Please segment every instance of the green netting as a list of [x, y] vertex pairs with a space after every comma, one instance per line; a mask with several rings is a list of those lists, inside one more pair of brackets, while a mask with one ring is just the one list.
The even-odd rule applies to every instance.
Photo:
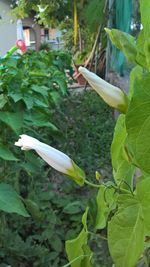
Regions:
[[[115, 28], [128, 33], [130, 32], [130, 28], [132, 11], [132, 0], [115, 0]], [[112, 50], [111, 67], [115, 70], [121, 74], [123, 74], [123, 68], [125, 60], [123, 53], [113, 46]]]

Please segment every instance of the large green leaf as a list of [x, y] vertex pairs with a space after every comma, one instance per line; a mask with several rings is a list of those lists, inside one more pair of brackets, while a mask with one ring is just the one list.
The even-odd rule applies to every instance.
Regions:
[[0, 210], [11, 213], [16, 213], [23, 216], [28, 217], [29, 215], [26, 210], [21, 200], [21, 199], [14, 189], [10, 185], [2, 183], [0, 185]]
[[149, 14], [150, 8], [150, 1], [148, 0], [140, 0], [140, 4], [141, 18], [141, 22], [143, 26], [144, 35], [145, 37], [149, 37], [150, 35], [150, 14], [149, 16], [150, 12]]
[[116, 124], [113, 140], [111, 147], [111, 152], [113, 171], [114, 178], [116, 182], [117, 183], [121, 183], [119, 182], [123, 181], [127, 182], [131, 187], [132, 185], [132, 179], [134, 170], [134, 166], [132, 165], [130, 161], [130, 157], [126, 142], [127, 135], [125, 123], [125, 115], [120, 115]]
[[134, 85], [135, 80], [142, 75], [143, 71], [143, 68], [140, 66], [135, 66], [130, 73], [130, 84], [129, 89], [128, 98], [131, 99], [133, 95], [135, 86]]
[[124, 53], [128, 61], [133, 62], [131, 63], [136, 63], [137, 50], [134, 37], [127, 33], [114, 29], [109, 29], [105, 28], [106, 32], [107, 32], [112, 43], [119, 49]]
[[19, 133], [21, 128], [23, 125], [23, 114], [20, 112], [14, 113], [16, 112], [0, 112], [0, 120], [8, 125], [14, 132], [18, 134]]
[[3, 160], [14, 161], [18, 160], [8, 148], [3, 145], [0, 144], [0, 158], [5, 159]]
[[95, 225], [95, 229], [102, 229], [106, 227], [107, 220], [110, 212], [115, 206], [115, 201], [114, 203], [115, 195], [115, 189], [111, 187], [112, 188], [107, 188], [106, 186], [102, 185], [101, 185], [96, 198], [97, 205], [97, 209]]
[[132, 97], [126, 117], [126, 123], [128, 135], [129, 144], [130, 144], [136, 164], [142, 169], [147, 172], [150, 173], [150, 141], [149, 143], [150, 137], [150, 73], [146, 74], [139, 75], [139, 77], [135, 79], [133, 86], [134, 86], [134, 90], [133, 97]]
[[70, 264], [71, 267], [92, 267], [91, 262], [92, 253], [91, 252], [87, 244], [88, 240], [87, 220], [88, 209], [88, 207], [83, 215], [82, 220], [82, 222], [84, 227], [80, 233], [77, 238], [70, 240], [66, 241], [66, 250], [67, 254]]
[[118, 201], [118, 210], [111, 220], [108, 225], [108, 242], [111, 255], [114, 261], [116, 267], [135, 267], [138, 260], [143, 252], [145, 244], [145, 236], [150, 234], [150, 196], [149, 192], [150, 184], [150, 176], [146, 179], [141, 178], [137, 185], [134, 197], [130, 194], [124, 194], [119, 196]]

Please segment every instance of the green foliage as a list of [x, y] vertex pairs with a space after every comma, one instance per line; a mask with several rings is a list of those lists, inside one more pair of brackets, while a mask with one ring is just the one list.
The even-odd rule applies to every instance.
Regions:
[[[104, 21], [102, 20], [107, 19], [103, 17], [104, 15], [103, 13], [105, 2], [104, 0], [98, 1], [100, 0], [94, 0], [92, 1], [88, 1], [85, 5], [83, 9], [81, 10], [81, 14], [83, 18], [87, 24], [91, 32], [93, 32], [93, 30], [98, 29], [99, 25]], [[94, 17], [93, 15], [94, 13]]]
[[[91, 229], [95, 231], [107, 227], [107, 234], [110, 253], [116, 267], [124, 266], [129, 267], [135, 267], [141, 257], [147, 266], [149, 266], [149, 259], [145, 257], [146, 253], [149, 248], [149, 243], [146, 243], [150, 235], [149, 199], [150, 173], [150, 159], [149, 154], [150, 148], [149, 143], [150, 135], [149, 116], [150, 118], [149, 99], [149, 85], [150, 83], [149, 68], [149, 19], [148, 11], [146, 9], [147, 0], [141, 0], [142, 21], [144, 28], [138, 36], [137, 41], [131, 36], [116, 30], [107, 30], [111, 40], [116, 47], [124, 52], [127, 59], [135, 65], [131, 73], [130, 80], [131, 78], [129, 97], [130, 101], [128, 109], [125, 115], [120, 115], [116, 125], [111, 150], [113, 172], [115, 183], [112, 182], [106, 183], [99, 181], [103, 184], [90, 184], [99, 189], [95, 202], [89, 204], [89, 213], [92, 219]], [[66, 242], [66, 248], [71, 266], [82, 266], [83, 255], [85, 256], [83, 249], [84, 245], [87, 245], [87, 232], [82, 230], [78, 237], [72, 240]], [[142, 175], [137, 178], [136, 167], [138, 167]], [[96, 237], [100, 234], [97, 232]], [[101, 237], [105, 239], [102, 235]]]
[[149, 205], [150, 197], [149, 192], [150, 180], [148, 176], [146, 179], [144, 177], [140, 177], [136, 187], [135, 195], [128, 194], [124, 195], [124, 194], [118, 197], [118, 210], [109, 223], [108, 228], [108, 238], [110, 251], [112, 256], [115, 260], [116, 267], [123, 266], [127, 266], [131, 267], [135, 266], [143, 251], [145, 247], [145, 236], [149, 235], [149, 231], [150, 219], [149, 215], [150, 209]]
[[[149, 214], [149, 192], [150, 180], [149, 176], [150, 170], [149, 144], [150, 134], [149, 119], [150, 115], [149, 102], [149, 85], [150, 81], [149, 68], [149, 30], [150, 32], [148, 9], [149, 11], [149, 4], [147, 0], [141, 0], [141, 16], [143, 28], [136, 41], [130, 36], [120, 32], [117, 30], [107, 30], [108, 34], [114, 45], [119, 49], [123, 51], [127, 59], [136, 65], [133, 69], [130, 76], [130, 89], [129, 93], [130, 103], [126, 114], [119, 116], [116, 126], [111, 150], [112, 154], [112, 162], [114, 170], [114, 177], [118, 185], [120, 191], [116, 201], [116, 210], [113, 210], [113, 213], [108, 222], [108, 242], [111, 255], [116, 267], [124, 266], [129, 267], [135, 267], [139, 260], [144, 254], [143, 259], [147, 267], [149, 264], [149, 258], [145, 258], [146, 252], [149, 247], [146, 243], [150, 233], [149, 232], [150, 219]], [[137, 177], [137, 173], [135, 173], [135, 167], [139, 167], [139, 172], [141, 176]]]
[[131, 165], [131, 160], [130, 156], [128, 152], [127, 135], [125, 123], [125, 115], [123, 115], [121, 114], [118, 119], [116, 124], [113, 141], [111, 147], [111, 154], [112, 160], [113, 172], [114, 178], [117, 184], [124, 182], [131, 186], [132, 188], [132, 180], [134, 172], [134, 166]]
[[133, 63], [137, 63], [136, 62], [137, 51], [135, 42], [134, 37], [133, 37], [127, 33], [125, 33], [115, 29], [110, 29], [112, 30], [105, 28], [107, 29], [105, 29], [108, 34], [110, 39], [115, 46], [122, 51], [123, 51], [128, 60]]
[[91, 259], [92, 253], [89, 248], [87, 243], [88, 241], [88, 236], [87, 221], [88, 207], [83, 215], [82, 220], [82, 222], [84, 227], [78, 236], [78, 237], [72, 240], [67, 240], [66, 243], [66, 250], [69, 261], [72, 267], [84, 266], [91, 267], [92, 267], [91, 263]]
[[45, 26], [49, 25], [54, 26], [58, 24], [58, 22], [62, 21], [66, 15], [66, 14], [70, 15], [71, 11], [70, 10], [70, 3], [69, 1], [61, 0], [56, 1], [52, 0], [36, 0], [32, 1], [20, 0], [19, 1], [15, 1], [16, 3], [13, 7], [12, 14], [16, 16], [18, 18], [24, 18], [29, 16], [34, 15], [35, 19], [37, 19], [40, 24], [44, 24]]
[[95, 229], [103, 229], [105, 228], [107, 223], [108, 217], [112, 209], [113, 210], [115, 208], [115, 204], [114, 206], [116, 196], [115, 195], [115, 191], [113, 187], [107, 187], [103, 185], [101, 185], [98, 192], [96, 197], [97, 209], [95, 221]]
[[25, 208], [19, 196], [11, 186], [7, 184], [1, 183], [0, 184], [0, 210], [11, 213], [16, 213], [23, 216], [28, 217], [29, 215], [25, 209]]
[[150, 6], [150, 2], [147, 0], [140, 0], [140, 6], [141, 18], [141, 22], [143, 26], [144, 36], [144, 38], [149, 38], [150, 32], [150, 26], [149, 28], [150, 21], [149, 12]]
[[[10, 58], [1, 60], [3, 68], [0, 71], [1, 74], [0, 79], [1, 101], [0, 121], [1, 125], [1, 151], [6, 147], [5, 156], [2, 157], [8, 160], [13, 160], [12, 153], [9, 153], [9, 144], [5, 145], [5, 140], [10, 131], [12, 135], [12, 140], [15, 140], [17, 135], [26, 131], [30, 131], [33, 135], [37, 133], [37, 129], [45, 127], [52, 132], [56, 132], [58, 130], [55, 125], [52, 124], [50, 120], [54, 106], [58, 104], [61, 97], [67, 93], [67, 79], [65, 73], [65, 68], [70, 68], [71, 59], [66, 53], [60, 52], [51, 52], [47, 53], [43, 52], [29, 52], [16, 59]], [[5, 131], [2, 130], [5, 126]]]
[[145, 67], [143, 68], [148, 68], [147, 63], [146, 57], [147, 55], [147, 51], [145, 48], [145, 54], [144, 51], [144, 46], [143, 46], [145, 42], [143, 39], [144, 36], [142, 32], [140, 33], [143, 35], [139, 35], [139, 37], [136, 42], [135, 38], [129, 34], [125, 33], [115, 29], [110, 30], [110, 29], [105, 28], [106, 32], [108, 33], [109, 37], [114, 45], [124, 53], [128, 61], [135, 64], [140, 64], [138, 65]]
[[[29, 217], [29, 213], [39, 221], [41, 221], [43, 216], [37, 204], [31, 199], [22, 199], [27, 198], [28, 192], [27, 188], [28, 184], [26, 179], [27, 173], [31, 176], [40, 172], [43, 166], [42, 161], [38, 160], [32, 153], [28, 156], [22, 156], [22, 160], [18, 160], [19, 157], [13, 144], [18, 139], [18, 135], [26, 131], [36, 135], [40, 136], [44, 127], [49, 130], [49, 134], [53, 135], [58, 130], [55, 125], [51, 123], [50, 118], [55, 107], [59, 104], [61, 97], [67, 94], [67, 80], [65, 72], [65, 68], [70, 68], [71, 61], [71, 57], [67, 54], [63, 52], [51, 52], [47, 53], [43, 52], [37, 52], [29, 51], [29, 52], [14, 59], [14, 58], [1, 59], [0, 80], [1, 101], [0, 108], [0, 144], [1, 172], [0, 195], [0, 210], [10, 213], [17, 213], [22, 216]], [[7, 223], [2, 222], [2, 227], [6, 227], [5, 231], [1, 240], [1, 246], [3, 246], [3, 237], [6, 239], [10, 236], [11, 242], [17, 242], [14, 247], [14, 251], [18, 251], [18, 256], [22, 254], [19, 251], [21, 245], [26, 256], [28, 253], [24, 251], [29, 247], [29, 244], [24, 246], [23, 247], [24, 241], [19, 234], [13, 233], [7, 225]], [[13, 184], [16, 189], [16, 192], [10, 184], [3, 183], [3, 181]], [[11, 264], [16, 264], [12, 256], [11, 260]], [[14, 226], [16, 222], [10, 220]], [[11, 161], [15, 162], [12, 167]], [[61, 243], [59, 239], [57, 243]], [[47, 253], [46, 248], [44, 253]], [[24, 203], [26, 207], [25, 210]]]
[[[89, 204], [89, 230], [90, 230], [92, 211], [96, 210], [97, 206], [92, 195], [94, 194], [93, 190], [88, 191], [86, 188], [80, 188], [72, 181], [66, 177], [62, 177], [48, 167], [44, 165], [41, 159], [30, 151], [25, 153], [25, 160], [23, 157], [20, 163], [11, 165], [7, 164], [8, 169], [5, 168], [4, 177], [15, 184], [15, 186], [24, 198], [24, 203], [30, 217], [25, 219], [19, 216], [6, 214], [1, 218], [0, 231], [0, 244], [1, 248], [0, 257], [0, 262], [7, 265], [17, 266], [19, 264], [25, 265], [23, 267], [34, 266], [38, 267], [52, 266], [56, 267], [65, 265], [67, 258], [64, 249], [66, 240], [76, 239], [83, 227], [81, 223], [82, 214]], [[113, 114], [109, 107], [101, 101], [95, 92], [90, 92], [87, 91], [76, 94], [71, 93], [62, 100], [55, 108], [51, 122], [56, 124], [59, 130], [53, 136], [47, 128], [39, 130], [40, 139], [47, 143], [51, 142], [56, 147], [73, 157], [79, 165], [85, 169], [91, 179], [95, 180], [95, 169], [99, 171], [104, 179], [108, 179], [111, 175], [110, 158], [109, 152], [114, 124]], [[82, 261], [83, 266], [88, 266], [91, 253], [88, 246], [92, 249], [98, 246], [95, 251], [94, 266], [102, 265], [104, 258], [107, 265], [108, 260], [105, 256], [107, 249], [99, 239], [94, 241], [87, 229], [86, 233], [88, 244], [82, 246], [82, 250], [87, 257], [78, 258]], [[106, 200], [108, 205], [109, 197], [109, 191], [115, 191], [107, 188], [106, 193]], [[21, 159], [21, 152], [17, 157]], [[98, 215], [100, 217], [100, 207]], [[94, 217], [94, 225], [96, 224]], [[92, 154], [95, 158], [94, 160]]]
[[[16, 58], [1, 59], [0, 80], [1, 102], [0, 109], [0, 132], [1, 134], [0, 143], [1, 173], [1, 179], [9, 182], [9, 178], [17, 172], [19, 176], [22, 168], [26, 168], [26, 166], [23, 162], [24, 158], [20, 163], [13, 144], [19, 134], [23, 133], [25, 131], [29, 131], [36, 134], [37, 130], [46, 127], [52, 132], [56, 132], [57, 128], [49, 121], [54, 105], [58, 104], [58, 100], [54, 98], [53, 93], [57, 94], [60, 97], [66, 94], [67, 86], [67, 79], [65, 73], [65, 68], [70, 66], [70, 57], [62, 52], [54, 52], [44, 53], [30, 52]], [[8, 200], [4, 198], [5, 204], [5, 211], [16, 212], [25, 216], [25, 208], [23, 211], [23, 205], [17, 196], [10, 188], [10, 197], [8, 194]], [[15, 161], [14, 167], [12, 168], [8, 161]], [[30, 161], [30, 173], [32, 168], [32, 164]], [[10, 202], [14, 209], [10, 210]], [[15, 181], [11, 181], [11, 183], [16, 183]], [[17, 187], [17, 191], [19, 192], [19, 187]], [[2, 189], [5, 193], [5, 188]], [[29, 168], [26, 169], [28, 173]]]
[[149, 73], [139, 76], [134, 82], [134, 89], [133, 96], [131, 100], [128, 112], [126, 119], [127, 130], [129, 135], [129, 144], [130, 144], [132, 148], [132, 152], [134, 155], [135, 161], [139, 167], [140, 168], [145, 171], [149, 173], [150, 171], [149, 164], [150, 160], [149, 155], [148, 149], [149, 151], [149, 124], [150, 126], [149, 119], [150, 114], [149, 103], [149, 85], [150, 77]]

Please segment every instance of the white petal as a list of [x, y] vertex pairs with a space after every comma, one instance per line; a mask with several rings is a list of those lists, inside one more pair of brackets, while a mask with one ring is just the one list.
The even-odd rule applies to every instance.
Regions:
[[21, 147], [22, 150], [27, 150], [34, 149], [39, 155], [41, 157], [51, 166], [57, 170], [63, 173], [68, 173], [68, 170], [70, 170], [73, 168], [71, 159], [65, 154], [62, 152], [46, 144], [45, 144], [34, 138], [24, 134], [22, 135], [21, 135], [19, 140], [17, 141], [19, 142], [15, 142], [15, 145]]
[[14, 143], [16, 144], [14, 145], [21, 147], [22, 150], [27, 150], [34, 149], [35, 145], [39, 144], [41, 142], [36, 139], [27, 135], [23, 134], [24, 135], [20, 135], [20, 137], [18, 141]]
[[100, 77], [83, 67], [79, 67], [79, 71], [89, 83], [94, 90], [100, 95], [107, 104], [115, 108], [120, 108], [121, 111], [126, 111], [128, 105], [128, 101], [126, 96], [118, 87], [114, 86], [102, 79]]

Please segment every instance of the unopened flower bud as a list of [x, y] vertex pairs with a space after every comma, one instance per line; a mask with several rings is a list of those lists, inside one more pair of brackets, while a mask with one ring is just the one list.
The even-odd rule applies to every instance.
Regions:
[[52, 167], [58, 171], [63, 173], [71, 177], [74, 181], [80, 185], [84, 184], [85, 175], [84, 171], [77, 166], [67, 155], [60, 151], [44, 143], [43, 143], [36, 139], [27, 135], [22, 134], [24, 135], [20, 135], [20, 139], [16, 142], [15, 141], [15, 145], [21, 147], [22, 150], [31, 150], [31, 149], [35, 150], [40, 157], [44, 160]]
[[100, 77], [83, 67], [79, 67], [79, 72], [81, 73], [91, 86], [102, 98], [107, 104], [117, 109], [121, 112], [125, 113], [127, 111], [128, 105], [128, 99], [124, 92], [120, 89], [118, 87], [114, 86], [102, 79]]

